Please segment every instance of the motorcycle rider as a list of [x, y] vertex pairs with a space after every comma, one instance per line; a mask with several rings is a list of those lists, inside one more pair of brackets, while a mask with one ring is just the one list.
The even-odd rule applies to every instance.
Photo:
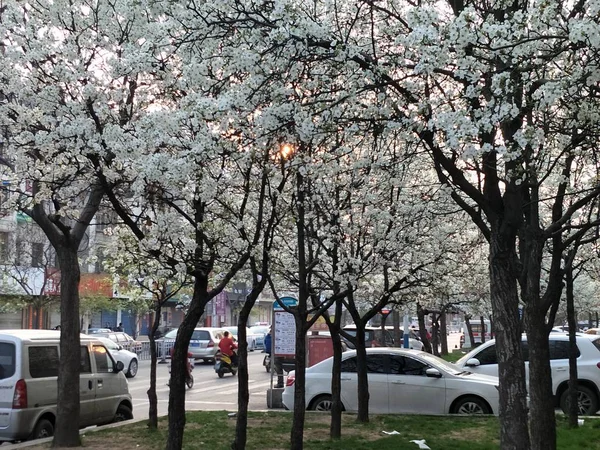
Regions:
[[[186, 380], [190, 379], [191, 373], [193, 368], [192, 367], [192, 359], [193, 355], [189, 350], [187, 353], [186, 375]], [[174, 353], [174, 348], [173, 346], [170, 350], [171, 361], [172, 361]], [[169, 363], [169, 374], [171, 371], [171, 363]], [[170, 379], [167, 385], [168, 386], [170, 386]]]
[[238, 347], [231, 336], [229, 331], [224, 331], [223, 336], [218, 345], [220, 350], [222, 354], [230, 357], [233, 366], [237, 366], [238, 361], [237, 360], [237, 356], [235, 351]]

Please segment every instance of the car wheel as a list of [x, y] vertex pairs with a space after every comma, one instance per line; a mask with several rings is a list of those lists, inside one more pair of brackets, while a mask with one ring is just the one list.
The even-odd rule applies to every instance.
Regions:
[[310, 410], [319, 411], [331, 411], [332, 405], [332, 397], [329, 395], [323, 395], [318, 397], [312, 401], [309, 407]]
[[132, 359], [129, 365], [128, 370], [126, 375], [129, 379], [135, 377], [138, 371], [138, 362], [136, 358]]
[[35, 427], [32, 435], [32, 439], [38, 439], [50, 437], [54, 436], [54, 426], [48, 419], [42, 419], [38, 421]]
[[131, 409], [125, 405], [121, 404], [117, 409], [116, 413], [114, 417], [113, 422], [119, 422], [133, 419], [133, 415]]
[[[594, 415], [598, 411], [599, 407], [598, 399], [595, 393], [590, 389], [585, 386], [578, 386], [577, 398], [578, 406], [578, 415]], [[560, 408], [567, 414], [569, 399], [568, 389], [562, 393], [560, 400]]]
[[481, 414], [491, 414], [491, 411], [488, 405], [481, 398], [473, 396], [467, 396], [460, 399], [456, 402], [454, 406], [453, 413], [458, 414], [470, 415]]

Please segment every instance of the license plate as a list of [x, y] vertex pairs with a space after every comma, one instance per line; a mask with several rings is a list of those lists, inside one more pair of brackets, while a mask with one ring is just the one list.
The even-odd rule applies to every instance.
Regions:
[[198, 347], [200, 346], [200, 342], [190, 342], [190, 346], [194, 347]]

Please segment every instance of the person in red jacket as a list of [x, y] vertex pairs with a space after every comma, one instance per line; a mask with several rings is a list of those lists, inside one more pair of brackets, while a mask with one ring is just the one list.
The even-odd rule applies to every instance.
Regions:
[[[190, 376], [193, 368], [192, 366], [192, 362], [191, 358], [193, 358], [193, 354], [188, 350], [187, 355], [188, 358], [186, 366], [186, 379], [189, 379]], [[174, 348], [173, 346], [170, 350], [171, 361], [172, 361], [174, 353]], [[171, 373], [171, 362], [169, 362], [168, 369], [169, 369], [169, 373]], [[168, 382], [167, 381], [167, 386], [170, 386], [170, 378]]]
[[219, 342], [218, 346], [221, 353], [230, 357], [233, 365], [237, 366], [237, 356], [235, 353], [235, 351], [238, 347], [231, 336], [228, 330], [223, 333], [223, 338]]

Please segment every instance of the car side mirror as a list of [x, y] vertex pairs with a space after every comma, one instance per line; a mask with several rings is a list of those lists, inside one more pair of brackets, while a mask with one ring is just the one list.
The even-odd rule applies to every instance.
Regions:
[[466, 362], [465, 366], [468, 367], [476, 367], [480, 365], [480, 361], [476, 358], [471, 358]]
[[440, 378], [442, 378], [442, 374], [438, 369], [434, 368], [430, 368], [426, 370], [426, 373], [427, 377]]
[[117, 346], [117, 350], [123, 350], [123, 346], [119, 345]]
[[124, 366], [123, 362], [119, 361], [115, 364], [115, 373], [117, 373], [123, 371], [124, 367]]

